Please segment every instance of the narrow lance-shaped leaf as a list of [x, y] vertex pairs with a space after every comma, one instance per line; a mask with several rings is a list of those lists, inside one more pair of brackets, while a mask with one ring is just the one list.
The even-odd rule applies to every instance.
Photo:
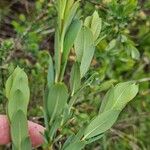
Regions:
[[85, 130], [83, 139], [87, 140], [88, 139], [92, 138], [101, 134], [102, 134], [109, 129], [110, 129], [117, 119], [119, 114], [119, 111], [111, 110], [110, 111], [106, 111], [100, 114], [92, 121], [91, 122], [87, 127]]
[[27, 106], [29, 102], [29, 95], [30, 95], [29, 93], [28, 80], [27, 76], [23, 70], [18, 67], [17, 67], [12, 74], [8, 79], [6, 83], [6, 95], [9, 101], [8, 102], [8, 111], [9, 119], [11, 119], [14, 114], [17, 110], [16, 108], [21, 108], [22, 110], [25, 114], [26, 116], [27, 112]]
[[94, 45], [93, 36], [89, 29], [85, 27], [84, 33], [84, 37], [85, 43], [84, 41], [85, 46], [84, 44], [83, 55], [82, 57], [80, 69], [81, 77], [83, 77], [88, 70], [90, 66], [91, 62], [92, 61], [95, 49]]
[[107, 93], [103, 100], [101, 107], [101, 111], [100, 109], [101, 113], [102, 111], [106, 111], [112, 109], [121, 111], [126, 105], [126, 104], [134, 98], [138, 92], [138, 85], [134, 84], [136, 83], [131, 81], [130, 82], [126, 82], [117, 84], [116, 86], [111, 88]]
[[[11, 134], [14, 150], [23, 150], [22, 145], [24, 148], [24, 144], [22, 144], [24, 140], [24, 139], [28, 138], [26, 139], [30, 138], [28, 136], [27, 124], [27, 120], [26, 117], [22, 111], [23, 110], [18, 110], [14, 115], [11, 122]], [[28, 141], [28, 148], [30, 148], [29, 150], [31, 150], [31, 148], [30, 142], [28, 139], [27, 143]]]
[[20, 150], [31, 150], [32, 149], [31, 145], [31, 141], [30, 141], [29, 137], [27, 137], [23, 139], [21, 143], [21, 147], [22, 149]]
[[84, 22], [84, 25], [89, 28], [91, 28], [92, 16], [88, 16], [88, 18], [87, 16]]
[[82, 140], [81, 139], [84, 133], [84, 128], [81, 128], [77, 134], [75, 135], [70, 136], [66, 141], [62, 148], [62, 150], [67, 150], [71, 149], [75, 150], [79, 150], [83, 149], [86, 144], [86, 141]]
[[96, 10], [93, 14], [91, 25], [91, 29], [93, 33], [95, 42], [96, 40], [99, 36], [101, 31], [102, 25], [102, 21], [100, 17], [99, 16], [98, 12]]
[[74, 18], [76, 13], [79, 6], [79, 1], [76, 1], [72, 6], [69, 11], [65, 16], [64, 21], [65, 22], [63, 30], [62, 37], [64, 37], [68, 29], [68, 28], [72, 22], [73, 18]]
[[67, 18], [68, 14], [69, 14], [72, 7], [74, 3], [74, 0], [67, 0], [67, 4], [65, 10], [65, 18]]
[[68, 30], [65, 36], [64, 43], [63, 53], [62, 60], [62, 69], [61, 76], [65, 75], [64, 74], [64, 73], [66, 66], [69, 54], [72, 47], [76, 38], [78, 33], [79, 33], [80, 29], [81, 29], [82, 23], [81, 21], [76, 19], [76, 20], [73, 21], [68, 29]]
[[13, 82], [13, 76], [11, 75], [7, 80], [5, 88], [6, 96], [8, 98], [9, 98], [10, 92]]
[[84, 49], [84, 45], [87, 45], [83, 43], [85, 42], [84, 35], [84, 29], [83, 26], [77, 37], [75, 41], [75, 45], [74, 43], [75, 48], [76, 58], [78, 62], [81, 62], [83, 54]]
[[93, 38], [93, 35], [89, 28], [85, 27], [83, 27], [78, 35], [76, 40], [75, 41], [75, 50], [77, 58], [77, 61], [81, 63], [80, 68], [81, 78], [83, 77], [88, 70], [90, 66], [94, 53], [95, 49]]
[[62, 2], [60, 4], [61, 8], [60, 12], [61, 10], [61, 18], [63, 21], [65, 12], [67, 0], [63, 0], [59, 2]]
[[24, 150], [25, 144], [29, 150], [31, 150], [31, 143], [28, 136], [27, 117], [26, 118], [27, 112], [27, 108], [29, 101], [29, 93], [28, 80], [27, 76], [23, 70], [18, 67], [17, 67], [12, 74], [8, 79], [6, 83], [6, 95], [8, 99], [8, 108], [7, 106], [8, 117], [10, 122], [11, 134], [12, 144], [13, 150]]
[[55, 117], [59, 116], [62, 112], [62, 111], [64, 108], [68, 98], [68, 92], [66, 86], [62, 83], [57, 83], [53, 85], [52, 85], [50, 89], [49, 88], [49, 92], [47, 102], [47, 108], [51, 122], [53, 121]]
[[65, 17], [63, 21], [63, 25], [62, 26], [64, 27], [58, 30], [61, 30], [60, 40], [61, 48], [62, 46], [61, 52], [63, 52], [63, 49], [65, 36], [67, 32], [69, 27], [73, 21], [74, 18], [76, 14], [77, 10], [79, 6], [79, 1], [76, 1], [72, 6], [69, 11], [69, 14], [68, 12], [66, 16], [65, 14]]
[[[109, 101], [110, 102], [113, 98], [114, 100], [114, 87], [112, 86], [105, 95], [102, 101], [100, 108], [100, 113], [102, 113], [105, 109], [105, 107]], [[111, 107], [110, 108], [111, 110]]]
[[28, 104], [24, 101], [23, 102], [24, 97], [23, 99], [24, 96], [22, 92], [18, 89], [13, 93], [13, 94], [10, 100], [9, 99], [7, 110], [8, 108], [8, 113], [10, 121], [11, 121], [13, 116], [19, 109], [23, 111], [26, 116], [27, 114], [27, 108]]
[[81, 21], [76, 19], [77, 20], [74, 20], [68, 29], [68, 30], [65, 36], [64, 43], [63, 59], [64, 60], [66, 60], [68, 57], [68, 53], [69, 55], [70, 50], [72, 47], [76, 38], [78, 33], [79, 33], [80, 29], [81, 29], [82, 23]]
[[72, 68], [71, 72], [70, 81], [70, 86], [72, 93], [72, 95], [78, 90], [81, 84], [80, 71], [79, 64], [77, 63], [75, 63]]
[[93, 34], [94, 40], [95, 45], [98, 38], [99, 38], [102, 26], [102, 21], [100, 17], [99, 16], [98, 12], [96, 11], [95, 11], [92, 16], [88, 16], [85, 20], [84, 25], [90, 28]]
[[84, 142], [79, 142], [75, 143], [72, 143], [62, 150], [82, 150], [84, 148], [85, 144]]

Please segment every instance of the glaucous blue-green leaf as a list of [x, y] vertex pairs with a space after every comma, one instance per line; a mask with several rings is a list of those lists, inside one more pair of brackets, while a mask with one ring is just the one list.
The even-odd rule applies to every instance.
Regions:
[[77, 10], [79, 6], [79, 1], [78, 1], [74, 2], [74, 3], [71, 8], [70, 7], [69, 13], [65, 13], [65, 15], [64, 22], [65, 22], [63, 30], [63, 34], [65, 35], [68, 29], [68, 28], [72, 22], [72, 21], [76, 14]]
[[113, 83], [118, 82], [116, 80], [112, 79], [111, 80], [103, 81], [105, 82], [101, 83], [98, 89], [99, 92], [104, 91], [112, 87], [110, 86], [113, 86]]
[[58, 128], [60, 127], [61, 123], [61, 117], [62, 116], [56, 118], [56, 119], [52, 124], [48, 134], [49, 138], [52, 140]]
[[47, 101], [47, 106], [48, 114], [51, 120], [51, 122], [62, 113], [62, 111], [64, 108], [67, 102], [68, 96], [68, 92], [66, 87], [65, 84], [61, 83], [57, 83], [53, 85], [52, 85], [50, 89], [49, 90]]
[[74, 63], [74, 64], [71, 70], [70, 79], [70, 86], [72, 93], [72, 95], [78, 90], [81, 84], [80, 72], [80, 68], [78, 63]]
[[11, 89], [12, 89], [14, 79], [15, 79], [17, 75], [19, 75], [22, 70], [23, 69], [21, 69], [17, 66], [13, 72], [9, 77], [6, 82], [5, 89], [6, 93], [6, 97], [9, 98]]
[[81, 29], [82, 23], [81, 21], [76, 19], [76, 20], [73, 21], [68, 29], [68, 30], [65, 36], [64, 43], [63, 58], [63, 60], [66, 60], [68, 57], [70, 50], [71, 49], [76, 38], [78, 33], [79, 33], [80, 29]]
[[7, 80], [5, 88], [6, 97], [9, 98], [10, 91], [13, 83], [13, 76], [11, 74]]
[[65, 148], [62, 150], [82, 150], [84, 148], [85, 144], [84, 142], [75, 142], [77, 143], [72, 143], [70, 144]]
[[[100, 113], [104, 111], [107, 104], [108, 103], [110, 103], [113, 98], [114, 100], [114, 87], [112, 86], [105, 95], [102, 101], [100, 109]], [[109, 104], [112, 105], [112, 104], [113, 103]], [[110, 108], [111, 110], [111, 107]]]
[[117, 84], [115, 87], [113, 87], [108, 91], [103, 100], [100, 111], [103, 112], [103, 111], [107, 111], [111, 109], [117, 110], [121, 111], [126, 105], [129, 101], [130, 101], [137, 95], [138, 91], [138, 84], [137, 86], [135, 82], [129, 81], [131, 82], [126, 82]]
[[104, 135], [105, 134], [102, 134], [95, 136], [87, 140], [86, 139], [86, 144], [88, 144], [93, 143], [93, 142], [98, 140], [102, 138]]
[[93, 16], [89, 16], [85, 18], [84, 25], [89, 28], [91, 27], [92, 17]]
[[81, 78], [83, 77], [88, 70], [90, 66], [94, 53], [95, 49], [93, 37], [93, 35], [90, 29], [86, 27], [82, 27], [82, 28], [77, 37], [75, 41], [75, 50], [77, 61], [81, 63], [80, 68]]
[[70, 135], [67, 139], [63, 145], [61, 150], [63, 150], [71, 143], [74, 138], [75, 135]]
[[102, 21], [100, 17], [99, 16], [98, 12], [96, 10], [93, 14], [91, 24], [91, 30], [94, 36], [94, 41], [96, 41], [100, 35], [101, 30], [102, 26]]
[[80, 67], [81, 78], [86, 74], [89, 69], [93, 56], [94, 55], [95, 47], [91, 45], [92, 46], [88, 48], [87, 51], [88, 52], [84, 52]]
[[[16, 149], [14, 150], [23, 150], [22, 145], [24, 148], [24, 144], [23, 143], [25, 139], [28, 138], [26, 139], [30, 138], [28, 136], [28, 130], [27, 119], [25, 115], [22, 110], [18, 110], [13, 116], [11, 122], [11, 136], [13, 144]], [[27, 142], [29, 142], [28, 145], [29, 150], [31, 150], [30, 147], [31, 149], [31, 144], [29, 140], [27, 140], [26, 142], [25, 140], [25, 144]]]
[[[83, 54], [84, 48], [86, 45], [85, 35], [83, 35], [87, 32], [85, 32], [85, 28], [83, 27], [82, 27], [75, 41], [75, 45], [74, 43], [75, 48], [76, 58], [78, 62], [81, 62]], [[89, 41], [91, 38], [88, 40]]]
[[[24, 99], [22, 99], [26, 101], [27, 104], [29, 101], [29, 94], [30, 96], [29, 92], [28, 79], [28, 78], [26, 74], [23, 70], [24, 69], [20, 69], [19, 67], [17, 67], [12, 74], [8, 80], [8, 82], [6, 82], [6, 92], [8, 99], [12, 97], [11, 96], [14, 94], [12, 93], [19, 89], [23, 94], [24, 95]], [[12, 80], [10, 84], [10, 79]]]
[[73, 21], [69, 27], [67, 32], [65, 36], [64, 43], [64, 45], [62, 57], [62, 70], [61, 74], [63, 77], [64, 73], [66, 66], [69, 54], [72, 47], [76, 38], [78, 33], [79, 33], [80, 29], [81, 29], [82, 23], [81, 21], [76, 19], [76, 20]]
[[31, 142], [29, 138], [30, 137], [26, 137], [26, 138], [22, 140], [21, 145], [21, 150], [31, 150], [32, 149]]
[[106, 111], [100, 114], [93, 120], [91, 122], [86, 128], [85, 130], [83, 139], [89, 139], [93, 137], [97, 136], [103, 133], [109, 129], [110, 129], [117, 119], [119, 114], [119, 111], [113, 110], [108, 110], [110, 111]]
[[88, 16], [85, 20], [84, 25], [90, 28], [93, 34], [94, 40], [95, 43], [98, 38], [100, 34], [102, 26], [102, 21], [100, 17], [99, 16], [98, 12], [96, 11], [95, 11], [92, 16]]
[[18, 89], [13, 93], [13, 94], [11, 98], [9, 100], [7, 110], [8, 108], [8, 111], [9, 119], [12, 120], [12, 116], [19, 110], [22, 110], [26, 116], [27, 114], [27, 108], [28, 104], [24, 101], [23, 102], [24, 97], [23, 99], [24, 96], [22, 92]]
[[17, 67], [12, 74], [8, 79], [6, 83], [6, 95], [8, 99], [8, 111], [9, 119], [11, 120], [12, 117], [17, 110], [18, 112], [18, 109], [21, 109], [24, 113], [26, 116], [27, 112], [27, 107], [29, 102], [29, 98], [30, 92], [29, 94], [28, 80], [27, 76], [23, 70], [18, 67]]

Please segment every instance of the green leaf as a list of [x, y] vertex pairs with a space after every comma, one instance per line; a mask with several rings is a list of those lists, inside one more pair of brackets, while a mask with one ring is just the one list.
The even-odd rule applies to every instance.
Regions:
[[79, 33], [80, 29], [81, 29], [82, 23], [81, 21], [76, 19], [76, 20], [73, 21], [70, 26], [65, 36], [64, 43], [63, 53], [62, 60], [62, 76], [63, 76], [66, 66], [68, 57], [70, 52], [70, 50], [72, 47], [76, 38], [78, 33]]
[[[100, 109], [100, 113], [104, 111], [106, 106], [106, 105], [110, 104], [108, 105], [112, 105], [111, 100], [114, 99], [114, 87], [112, 87], [106, 94], [103, 99], [102, 102]], [[111, 110], [111, 107], [110, 108]]]
[[65, 14], [64, 22], [65, 22], [63, 30], [63, 34], [65, 35], [68, 29], [68, 28], [72, 22], [72, 21], [76, 14], [77, 10], [79, 6], [79, 1], [76, 1], [72, 6], [68, 12], [68, 13]]
[[9, 98], [10, 92], [13, 82], [13, 76], [12, 75], [10, 76], [9, 77], [6, 82], [5, 90], [6, 94], [6, 97]]
[[99, 92], [104, 91], [108, 89], [112, 86], [113, 86], [113, 83], [118, 82], [116, 80], [112, 79], [111, 80], [103, 81], [105, 82], [101, 83], [98, 90]]
[[78, 35], [76, 40], [75, 41], [75, 50], [77, 58], [77, 61], [80, 62], [81, 62], [80, 68], [81, 78], [83, 77], [88, 70], [94, 54], [95, 49], [94, 44], [93, 37], [92, 33], [89, 28], [85, 27], [83, 27]]
[[27, 110], [28, 102], [27, 104], [24, 100], [24, 96], [22, 92], [18, 89], [18, 90], [15, 91], [12, 96], [9, 100], [8, 105], [8, 113], [10, 121], [11, 121], [13, 116], [18, 110], [22, 110], [25, 115], [27, 115]]
[[72, 68], [70, 78], [70, 86], [72, 93], [72, 95], [78, 90], [81, 84], [80, 71], [80, 69], [78, 63], [75, 63]]
[[111, 41], [110, 42], [106, 48], [106, 51], [109, 51], [115, 48], [117, 42], [116, 39], [114, 39]]
[[101, 134], [96, 136], [95, 136], [87, 140], [86, 143], [87, 144], [93, 143], [93, 142], [98, 140], [102, 138], [104, 135], [105, 134]]
[[49, 115], [50, 119], [51, 117], [51, 123], [55, 118], [55, 117], [57, 118], [62, 112], [62, 111], [64, 108], [68, 98], [68, 92], [66, 86], [62, 83], [57, 83], [53, 85], [52, 85], [50, 89], [49, 88], [49, 92], [47, 102], [47, 108]]
[[103, 133], [109, 129], [110, 129], [117, 119], [119, 114], [119, 111], [111, 110], [110, 111], [106, 111], [100, 114], [92, 121], [91, 122], [87, 127], [85, 130], [83, 139], [89, 139], [93, 137], [97, 136]]
[[84, 25], [89, 28], [91, 27], [92, 17], [93, 16], [89, 16], [85, 18]]
[[19, 75], [22, 69], [21, 69], [17, 66], [16, 68], [7, 80], [6, 82], [5, 89], [6, 93], [6, 97], [9, 98], [11, 90], [13, 86], [13, 80], [15, 80], [16, 76]]
[[57, 130], [60, 126], [61, 124], [61, 117], [58, 117], [53, 123], [51, 126], [51, 128], [50, 128], [48, 136], [49, 136], [50, 140], [53, 140], [53, 136], [54, 137]]
[[67, 17], [70, 12], [70, 10], [71, 10], [74, 3], [74, 0], [67, 0], [67, 3], [65, 11], [65, 18], [67, 18]]
[[61, 19], [64, 19], [64, 15], [67, 2], [67, 0], [62, 0], [64, 1], [59, 1], [61, 2], [60, 6], [61, 8], [60, 13], [61, 11], [60, 15], [61, 13]]
[[139, 60], [140, 58], [140, 54], [136, 47], [132, 46], [131, 53], [131, 57], [136, 60]]
[[[18, 150], [23, 150], [22, 147], [22, 141], [23, 143], [25, 139], [28, 138], [28, 129], [27, 120], [25, 115], [22, 110], [18, 110], [13, 116], [11, 123], [11, 133], [12, 141], [14, 145], [14, 147]], [[31, 143], [28, 143], [28, 146], [29, 150], [30, 150], [31, 146]], [[25, 141], [25, 143], [28, 142], [30, 141]], [[24, 147], [24, 144], [23, 145]]]
[[31, 150], [32, 149], [31, 142], [29, 138], [30, 137], [26, 137], [26, 138], [22, 140], [21, 145], [21, 150]]
[[140, 54], [138, 50], [133, 44], [129, 43], [127, 43], [127, 45], [125, 47], [127, 51], [127, 54], [131, 56], [133, 59], [138, 60], [140, 59]]
[[77, 143], [72, 143], [68, 146], [65, 148], [63, 149], [66, 150], [82, 150], [84, 148], [85, 144], [84, 142], [75, 142]]
[[78, 33], [79, 33], [80, 29], [81, 29], [82, 23], [81, 21], [76, 19], [76, 20], [73, 21], [70, 26], [65, 36], [64, 43], [63, 58], [63, 60], [66, 60], [68, 57], [70, 51], [69, 50], [71, 49], [76, 38]]
[[48, 72], [47, 79], [48, 83], [48, 87], [54, 83], [54, 72], [53, 61], [51, 56], [49, 56], [49, 61]]
[[110, 110], [111, 109], [117, 110], [121, 111], [126, 105], [126, 104], [134, 98], [138, 92], [138, 85], [134, 84], [136, 83], [131, 81], [130, 82], [126, 82], [117, 84], [116, 86], [111, 88], [107, 93], [103, 100], [101, 107], [101, 112]]
[[94, 37], [94, 41], [96, 41], [98, 38], [100, 34], [102, 26], [102, 21], [100, 17], [99, 16], [98, 12], [96, 10], [93, 14], [91, 25], [91, 29], [93, 33]]
[[100, 17], [99, 16], [98, 12], [96, 11], [95, 11], [92, 16], [88, 16], [85, 20], [84, 25], [90, 28], [93, 34], [94, 40], [95, 44], [96, 42], [99, 37], [101, 31], [102, 25], [102, 21]]
[[86, 40], [85, 42], [86, 38], [87, 37], [84, 37], [85, 32], [85, 28], [83, 26], [77, 37], [75, 41], [75, 48], [76, 58], [78, 62], [81, 62], [83, 54], [84, 48], [84, 44], [86, 47], [86, 42], [85, 44]]
[[61, 150], [64, 150], [68, 145], [69, 147], [69, 145], [72, 141], [73, 140], [75, 135], [70, 135], [67, 139], [63, 145]]
[[54, 47], [55, 51], [54, 59], [55, 63], [55, 81], [57, 81], [59, 76], [61, 63], [61, 53], [60, 38], [60, 34], [58, 28], [56, 28], [55, 35], [55, 47], [54, 45], [55, 49]]
[[29, 94], [28, 80], [27, 76], [23, 70], [18, 67], [17, 67], [12, 74], [8, 79], [6, 83], [6, 95], [9, 101], [8, 102], [8, 112], [9, 118], [11, 121], [13, 114], [14, 116], [14, 113], [20, 109], [25, 113], [26, 116], [27, 112], [27, 106], [29, 102], [29, 98], [30, 92]]

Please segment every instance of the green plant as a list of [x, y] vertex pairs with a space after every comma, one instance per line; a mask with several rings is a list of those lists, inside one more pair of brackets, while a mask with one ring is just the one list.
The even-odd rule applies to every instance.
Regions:
[[[94, 73], [91, 77], [88, 73], [95, 51], [95, 46], [104, 38], [101, 36], [102, 20], [99, 16], [97, 11], [83, 21], [78, 10], [79, 6], [79, 1], [69, 0], [57, 0], [56, 5], [58, 15], [55, 32], [55, 52], [54, 57], [49, 56], [49, 65], [47, 79], [47, 83], [44, 100], [44, 116], [46, 129], [45, 136], [45, 141], [44, 149], [54, 149], [58, 142], [60, 143], [56, 148], [63, 150], [71, 150], [69, 149], [78, 150], [83, 149], [86, 145], [103, 137], [106, 131], [111, 128], [116, 121], [121, 111], [127, 104], [130, 101], [135, 97], [138, 91], [138, 85], [133, 81], [120, 83], [111, 87], [104, 97], [98, 114], [88, 124], [84, 125], [82, 129], [79, 130], [70, 136], [63, 134], [65, 125], [74, 117], [73, 108], [82, 93], [89, 85], [95, 76]], [[26, 117], [27, 113], [27, 107], [29, 99], [29, 92], [27, 78], [23, 71], [18, 68], [17, 67], [14, 73], [8, 80], [6, 84], [6, 95], [9, 100], [8, 105], [8, 114], [11, 126], [11, 133], [14, 150], [31, 149], [31, 145], [27, 133], [27, 121]], [[73, 54], [74, 58], [69, 78], [66, 79], [65, 73], [70, 52]], [[24, 130], [15, 131], [19, 124], [14, 124], [19, 121]], [[20, 141], [16, 136], [21, 135]], [[65, 136], [65, 143], [61, 142]], [[108, 50], [110, 47], [114, 44], [110, 44]], [[19, 101], [21, 97], [23, 101]], [[14, 104], [18, 107], [13, 106]]]
[[[80, 96], [81, 92], [87, 87], [93, 77], [89, 77], [89, 79], [87, 79], [86, 75], [89, 69], [94, 53], [96, 44], [102, 39], [99, 39], [101, 30], [101, 20], [96, 12], [91, 16], [87, 18], [84, 22], [80, 20], [80, 16], [78, 13], [79, 2], [69, 1], [65, 0], [65, 1], [58, 0], [56, 4], [58, 14], [57, 21], [57, 26], [55, 30], [55, 46], [54, 63], [51, 56], [49, 62], [49, 67], [47, 85], [44, 102], [44, 108], [45, 124], [46, 128], [45, 137], [47, 142], [46, 146], [50, 149], [53, 149], [55, 144], [60, 140], [62, 136], [61, 131], [63, 134], [63, 128], [73, 116], [72, 109], [77, 100]], [[66, 142], [63, 145], [59, 145], [58, 149], [67, 150], [73, 149], [77, 150], [82, 149], [85, 145], [90, 143], [102, 137], [106, 131], [112, 127], [118, 117], [118, 116], [127, 103], [134, 98], [138, 91], [138, 84], [137, 86], [134, 81], [132, 82], [128, 82], [120, 83], [110, 89], [105, 96], [101, 106], [99, 114], [86, 126], [75, 134], [74, 134], [67, 138]], [[75, 54], [75, 58], [73, 64], [70, 75], [70, 84], [64, 79], [64, 75], [70, 51]], [[57, 132], [59, 128], [59, 133]]]
[[6, 83], [6, 97], [7, 97], [9, 101], [8, 102], [7, 113], [9, 120], [11, 128], [12, 150], [22, 150], [31, 149], [31, 144], [29, 139], [27, 121], [27, 108], [29, 101], [29, 93], [28, 80], [27, 76], [23, 70], [18, 67], [17, 67], [13, 73], [8, 79]]

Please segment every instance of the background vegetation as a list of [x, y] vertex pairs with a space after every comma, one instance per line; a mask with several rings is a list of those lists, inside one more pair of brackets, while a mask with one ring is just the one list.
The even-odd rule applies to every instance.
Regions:
[[[68, 135], [73, 132], [84, 124], [88, 123], [98, 110], [101, 99], [111, 85], [121, 81], [132, 80], [137, 80], [140, 84], [140, 90], [138, 95], [132, 103], [125, 109], [116, 125], [107, 133], [103, 139], [91, 144], [86, 147], [87, 150], [95, 150], [99, 149], [106, 150], [118, 149], [125, 150], [150, 150], [150, 145], [149, 141], [150, 133], [150, 64], [150, 53], [149, 49], [150, 43], [150, 1], [146, 0], [81, 0], [81, 13], [83, 18], [84, 18], [92, 14], [96, 10], [98, 11], [102, 21], [101, 39], [97, 47], [95, 55], [93, 60], [91, 69], [86, 77], [93, 75], [94, 77], [86, 90], [76, 104], [74, 109], [75, 117], [64, 130], [64, 133]], [[53, 55], [54, 28], [55, 24], [56, 11], [53, 4], [53, 1], [43, 0], [26, 0], [22, 1], [16, 0], [1, 0], [0, 3], [0, 109], [1, 113], [5, 113], [5, 105], [6, 103], [4, 91], [4, 85], [8, 76], [12, 72], [16, 65], [23, 67], [27, 73], [29, 78], [30, 84], [31, 95], [29, 111], [28, 115], [30, 119], [43, 124], [42, 103], [44, 86], [45, 86], [48, 62], [48, 55], [49, 51]], [[74, 54], [70, 54], [70, 65], [74, 58]], [[67, 70], [70, 70], [69, 65]], [[96, 94], [100, 92], [102, 94]]]

